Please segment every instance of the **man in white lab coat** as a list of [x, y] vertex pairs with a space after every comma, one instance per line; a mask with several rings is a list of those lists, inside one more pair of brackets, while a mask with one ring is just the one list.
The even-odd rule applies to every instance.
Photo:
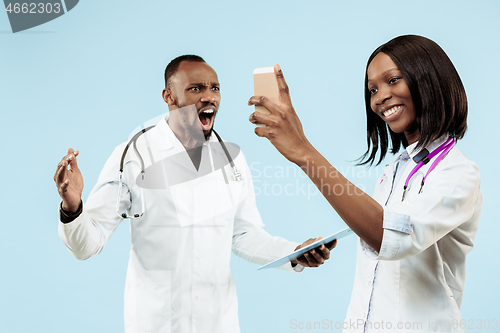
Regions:
[[[219, 82], [215, 71], [198, 56], [188, 55], [176, 58], [167, 67], [165, 73], [166, 86], [162, 93], [164, 101], [168, 104], [170, 113], [153, 128], [139, 137], [121, 161], [127, 142], [118, 146], [107, 161], [97, 183], [83, 206], [81, 199], [83, 179], [77, 164], [78, 151], [70, 149], [58, 165], [54, 178], [61, 198], [59, 231], [60, 237], [74, 256], [83, 261], [101, 252], [110, 236], [124, 217], [139, 217], [130, 219], [132, 242], [125, 291], [125, 332], [138, 332], [239, 332], [237, 300], [229, 263], [231, 251], [249, 261], [263, 265], [313, 241], [309, 240], [300, 245], [265, 233], [255, 202], [255, 196], [250, 172], [243, 155], [235, 145], [226, 143], [228, 153], [212, 133], [214, 121], [220, 102]], [[282, 269], [300, 271], [302, 266], [318, 266], [328, 259], [331, 245], [313, 250], [292, 264], [284, 265]], [[123, 169], [123, 186], [119, 186], [119, 169]]]

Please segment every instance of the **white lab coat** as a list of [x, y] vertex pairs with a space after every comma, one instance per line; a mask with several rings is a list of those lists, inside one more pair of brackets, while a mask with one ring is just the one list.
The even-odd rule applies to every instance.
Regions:
[[[298, 244], [271, 236], [262, 229], [263, 225], [255, 203], [255, 196], [250, 172], [242, 152], [233, 160], [243, 177], [241, 182], [233, 181], [228, 163], [223, 167], [224, 171], [218, 170], [201, 175], [201, 170], [213, 169], [216, 161], [227, 160], [220, 149], [211, 149], [212, 145], [218, 145], [216, 138], [210, 139], [210, 144], [204, 144], [200, 172], [196, 171], [184, 148], [177, 139], [163, 118], [157, 126], [139, 138], [137, 144], [146, 165], [146, 179], [142, 186], [149, 188], [144, 190], [145, 215], [139, 219], [130, 221], [132, 243], [125, 287], [125, 329], [126, 333], [151, 332], [175, 332], [190, 333], [213, 332], [239, 332], [237, 298], [230, 270], [230, 251], [249, 261], [263, 264], [292, 252]], [[59, 223], [59, 235], [73, 255], [79, 259], [87, 259], [101, 252], [108, 239], [122, 220], [116, 213], [119, 162], [126, 142], [116, 148], [107, 162], [79, 217], [68, 224]], [[137, 156], [131, 147], [128, 152], [124, 172], [124, 186], [120, 204], [120, 213], [130, 208], [131, 213], [141, 213], [140, 189], [136, 178], [141, 171]], [[171, 169], [175, 169], [180, 172], [172, 175]], [[292, 270], [289, 263], [283, 269]]]
[[[465, 281], [465, 260], [473, 245], [483, 200], [480, 190], [480, 179], [477, 165], [464, 157], [455, 146], [428, 176], [419, 195], [421, 181], [434, 160], [425, 165], [412, 177], [405, 200], [401, 202], [404, 182], [416, 164], [412, 159], [403, 171], [398, 183], [392, 186], [397, 161], [386, 166], [376, 186], [374, 197], [384, 208], [384, 231], [380, 254], [373, 250], [364, 241], [359, 240], [355, 280], [344, 332], [453, 332], [465, 332], [460, 327], [460, 311]], [[428, 145], [427, 149], [431, 152], [448, 138], [443, 137]], [[414, 151], [416, 143], [406, 148], [411, 159], [419, 152]]]

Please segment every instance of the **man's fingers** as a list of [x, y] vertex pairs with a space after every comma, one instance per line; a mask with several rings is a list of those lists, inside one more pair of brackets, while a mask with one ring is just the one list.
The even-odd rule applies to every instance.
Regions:
[[74, 151], [72, 155], [70, 166], [72, 170], [80, 172], [79, 171], [79, 170], [77, 162], [77, 157], [79, 153], [79, 151]]
[[59, 185], [59, 192], [61, 196], [62, 197], [67, 190], [67, 189], [69, 185], [69, 180], [66, 179], [64, 182], [63, 181], [60, 187]]
[[284, 77], [283, 73], [278, 63], [274, 66], [274, 70], [278, 86], [279, 92], [279, 101], [280, 105], [291, 105], [291, 100], [289, 92], [289, 89]]
[[56, 186], [60, 187], [60, 185], [64, 180], [66, 178], [67, 166], [70, 165], [71, 170], [78, 171], [79, 173], [79, 168], [78, 168], [76, 156], [80, 155], [79, 154], [79, 151], [75, 151], [71, 148], [70, 147], [67, 151], [67, 155], [63, 157], [56, 167], [56, 171], [54, 175], [54, 181], [56, 182]]
[[331, 250], [336, 247], [337, 243], [337, 239], [333, 240], [332, 242], [325, 244], [328, 249]]
[[330, 257], [330, 250], [325, 245], [321, 245], [318, 249], [320, 252], [321, 257], [325, 260], [328, 260]]
[[318, 260], [314, 254], [314, 250], [312, 250], [303, 254], [306, 259], [309, 267], [317, 267], [321, 265], [322, 263]]
[[304, 247], [315, 242], [320, 239], [322, 238], [320, 237], [318, 238], [311, 238], [304, 242], [301, 246], [302, 247]]
[[56, 186], [59, 186], [60, 184], [63, 180], [65, 176], [67, 164], [67, 161], [63, 159], [58, 165], [56, 169], [56, 172], [54, 176], [54, 181], [56, 182]]
[[320, 254], [316, 249], [313, 249], [309, 251], [316, 261], [316, 262], [320, 264], [324, 263], [324, 259], [323, 258]]
[[309, 252], [307, 252], [303, 255], [304, 257], [307, 262], [307, 266], [312, 267], [310, 266], [314, 267], [316, 267], [312, 265], [314, 264], [313, 262], [313, 258]]
[[298, 263], [302, 265], [302, 266], [309, 267], [309, 264], [307, 260], [304, 256], [302, 256], [296, 259]]
[[62, 159], [65, 160], [66, 160], [70, 166], [70, 169], [74, 171], [79, 171], [79, 169], [77, 163], [77, 158], [75, 158], [79, 155], [79, 151], [75, 151], [71, 148], [70, 147], [67, 151], [67, 155]]

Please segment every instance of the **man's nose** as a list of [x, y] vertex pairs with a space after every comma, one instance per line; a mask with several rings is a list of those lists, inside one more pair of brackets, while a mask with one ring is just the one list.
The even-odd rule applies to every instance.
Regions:
[[211, 89], [207, 89], [205, 90], [204, 91], [201, 100], [203, 102], [208, 102], [212, 103], [216, 102], [218, 98], [218, 94], [214, 91]]

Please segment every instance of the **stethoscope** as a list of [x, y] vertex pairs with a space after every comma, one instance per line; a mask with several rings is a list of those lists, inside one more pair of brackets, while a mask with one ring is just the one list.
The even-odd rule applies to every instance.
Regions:
[[[141, 155], [138, 150], [136, 143], [138, 138], [143, 134], [156, 126], [151, 126], [141, 130], [132, 137], [124, 149], [121, 159], [120, 163], [119, 176], [119, 187], [116, 206], [116, 212], [121, 218], [126, 219], [137, 219], [143, 216], [145, 212], [145, 205], [144, 200], [143, 187], [141, 187], [141, 213], [139, 214], [129, 215], [125, 213], [120, 213], [119, 207], [122, 191], [123, 181], [123, 177], [124, 161], [128, 150], [131, 145], [133, 146], [134, 150], [139, 158], [141, 166], [141, 179], [144, 180], [145, 174], [145, 169], [144, 162]], [[212, 130], [216, 136], [230, 164], [232, 171], [233, 180], [238, 182], [242, 180], [241, 174], [235, 165], [232, 157], [227, 149], [226, 145], [216, 131]]]
[[404, 185], [404, 189], [401, 201], [404, 201], [408, 186], [409, 182], [412, 177], [422, 166], [426, 164], [434, 157], [439, 154], [437, 158], [431, 165], [427, 172], [423, 178], [421, 184], [420, 189], [418, 193], [421, 193], [423, 187], [426, 179], [432, 170], [434, 170], [438, 163], [442, 161], [450, 151], [454, 147], [455, 143], [454, 139], [450, 137], [448, 140], [433, 151], [431, 153], [425, 148], [412, 159], [418, 164], [412, 169], [406, 180]]

